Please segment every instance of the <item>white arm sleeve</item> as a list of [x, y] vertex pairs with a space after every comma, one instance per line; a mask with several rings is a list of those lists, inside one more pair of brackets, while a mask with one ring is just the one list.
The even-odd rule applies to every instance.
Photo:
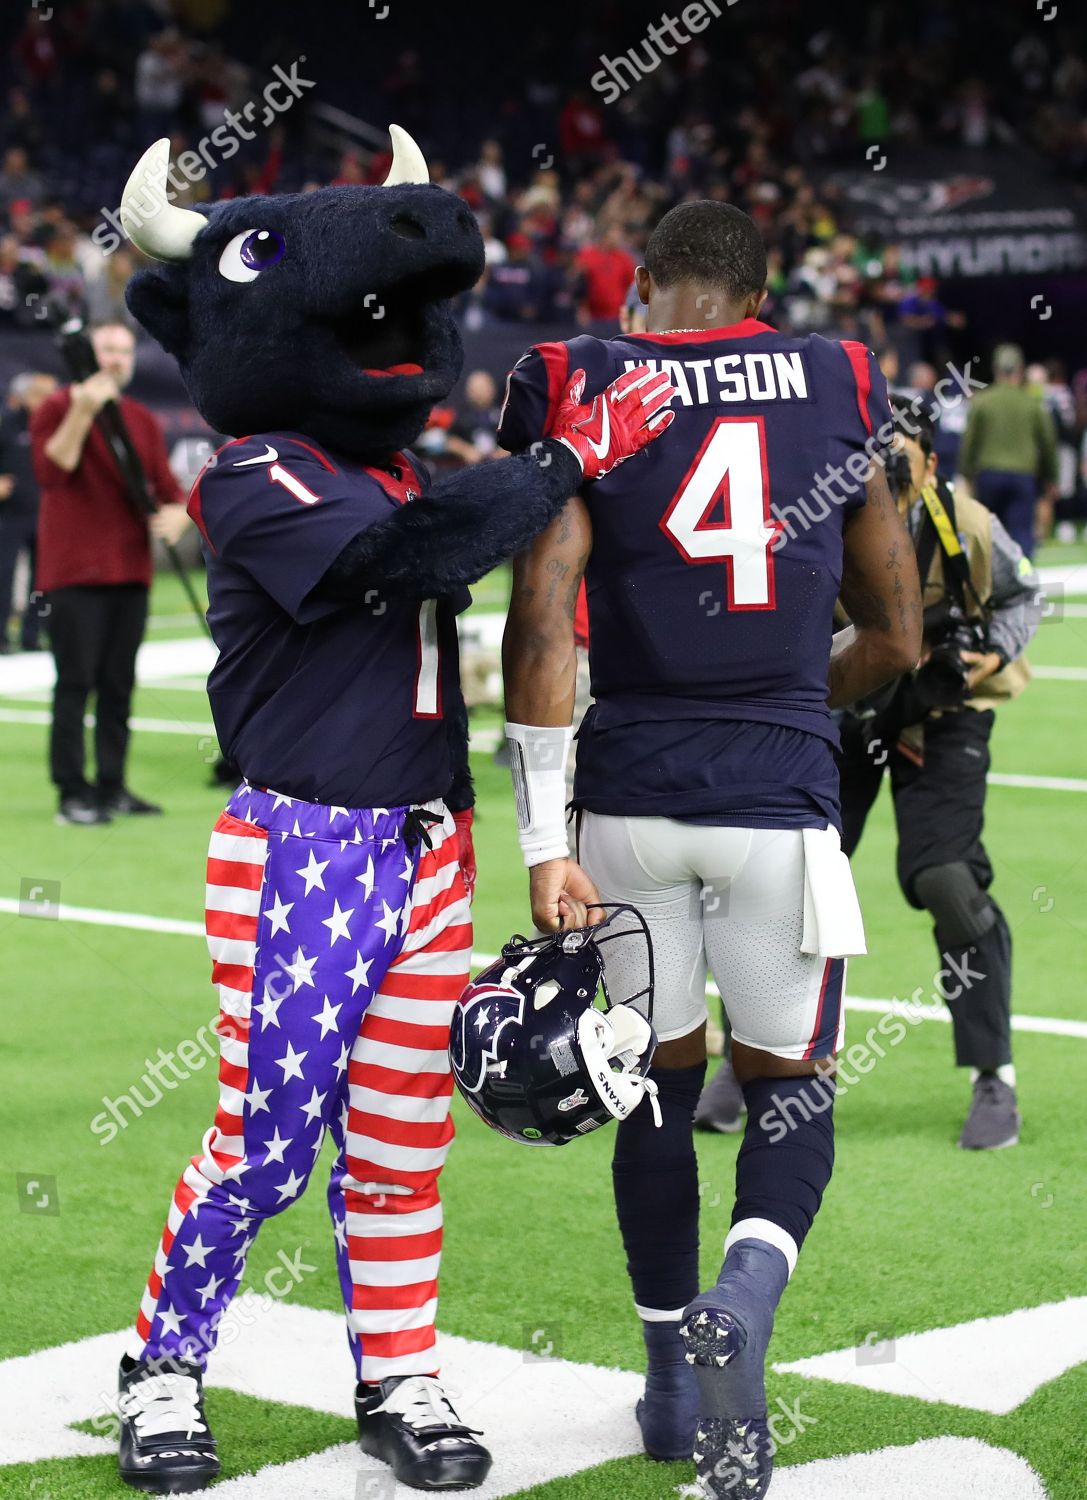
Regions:
[[573, 731], [571, 727], [548, 727], [517, 724], [506, 721], [505, 731], [509, 749], [519, 831], [519, 840], [526, 865], [530, 867], [548, 860], [569, 857], [565, 812], [565, 771]]

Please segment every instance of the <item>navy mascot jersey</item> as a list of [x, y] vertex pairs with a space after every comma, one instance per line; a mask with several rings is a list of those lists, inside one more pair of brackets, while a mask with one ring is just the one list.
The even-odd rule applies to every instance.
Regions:
[[471, 602], [467, 589], [440, 600], [387, 596], [376, 589], [364, 592], [352, 608], [318, 597], [320, 579], [350, 540], [426, 490], [429, 477], [407, 454], [396, 454], [388, 468], [368, 468], [332, 453], [298, 434], [272, 433], [235, 440], [220, 449], [195, 483], [188, 507], [204, 538], [210, 604], [207, 618], [220, 655], [207, 684], [219, 744], [250, 782], [305, 800], [346, 807], [392, 806], [444, 797], [449, 789], [452, 769], [441, 709], [459, 690], [456, 614]]
[[570, 371], [586, 369], [586, 400], [638, 363], [667, 371], [678, 390], [675, 421], [664, 437], [586, 490], [594, 542], [587, 570], [593, 708], [579, 737], [576, 803], [597, 812], [658, 813], [701, 820], [796, 827], [837, 819], [837, 785], [831, 752], [838, 736], [826, 700], [833, 609], [842, 574], [842, 522], [863, 502], [870, 457], [888, 443], [891, 431], [885, 384], [874, 358], [862, 345], [780, 334], [760, 321], [749, 320], [727, 328], [574, 340], [535, 346], [511, 372], [499, 436], [504, 447], [517, 447], [541, 435]]

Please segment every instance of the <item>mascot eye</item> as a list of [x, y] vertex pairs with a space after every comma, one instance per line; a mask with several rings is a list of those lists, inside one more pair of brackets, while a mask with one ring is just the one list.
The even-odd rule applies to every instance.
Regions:
[[227, 279], [241, 284], [255, 280], [260, 272], [278, 263], [285, 253], [285, 241], [281, 235], [272, 230], [250, 230], [235, 236], [223, 249], [218, 266], [219, 273]]

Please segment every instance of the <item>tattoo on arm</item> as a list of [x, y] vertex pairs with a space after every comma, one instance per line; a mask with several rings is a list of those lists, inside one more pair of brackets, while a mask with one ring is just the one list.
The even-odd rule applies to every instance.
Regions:
[[567, 577], [570, 571], [569, 565], [553, 557], [546, 565], [546, 571], [549, 577], [549, 582], [547, 596], [547, 602], [549, 606], [555, 603], [560, 586]]
[[567, 589], [565, 603], [565, 611], [568, 618], [573, 621], [576, 614], [577, 602], [584, 570], [587, 563], [589, 554], [585, 553], [578, 560], [573, 576], [570, 580]]

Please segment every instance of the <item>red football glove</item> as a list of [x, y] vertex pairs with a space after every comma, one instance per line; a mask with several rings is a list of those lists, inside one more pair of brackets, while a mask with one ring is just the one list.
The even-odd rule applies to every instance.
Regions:
[[452, 814], [456, 826], [459, 852], [459, 861], [469, 900], [473, 898], [477, 874], [472, 831], [474, 809], [470, 808]]
[[641, 366], [620, 376], [589, 404], [581, 404], [586, 379], [584, 370], [578, 369], [571, 378], [547, 436], [561, 442], [575, 454], [582, 466], [586, 480], [598, 479], [627, 458], [631, 457], [664, 431], [675, 417], [667, 405], [677, 393], [667, 374]]

